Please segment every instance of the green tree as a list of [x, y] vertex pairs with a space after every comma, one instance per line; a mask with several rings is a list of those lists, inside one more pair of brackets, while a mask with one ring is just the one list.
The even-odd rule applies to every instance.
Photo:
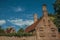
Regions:
[[1, 25], [0, 28], [0, 33], [5, 33], [4, 30], [5, 29], [2, 29]]
[[23, 33], [24, 31], [23, 27], [22, 29], [21, 27], [18, 31], [18, 33]]
[[48, 15], [53, 22], [56, 20], [54, 19], [56, 19], [54, 14], [50, 13]]
[[55, 14], [56, 14], [55, 16], [56, 20], [55, 18], [55, 23], [59, 30], [60, 33], [60, 0], [56, 0], [55, 4], [54, 2], [54, 6]]

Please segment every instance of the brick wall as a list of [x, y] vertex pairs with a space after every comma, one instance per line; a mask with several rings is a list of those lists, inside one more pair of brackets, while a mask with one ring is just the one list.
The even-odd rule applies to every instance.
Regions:
[[25, 37], [10, 37], [4, 36], [0, 36], [0, 40], [36, 40], [36, 37], [35, 36]]

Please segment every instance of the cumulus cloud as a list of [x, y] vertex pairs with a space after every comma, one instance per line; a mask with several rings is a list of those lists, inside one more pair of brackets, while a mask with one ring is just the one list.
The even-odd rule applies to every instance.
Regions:
[[6, 23], [6, 21], [4, 20], [0, 20], [0, 25], [2, 25]]
[[25, 20], [21, 19], [18, 19], [14, 20], [7, 20], [13, 24], [17, 25], [21, 27], [23, 27], [25, 25], [29, 26], [29, 25], [33, 24], [33, 20]]

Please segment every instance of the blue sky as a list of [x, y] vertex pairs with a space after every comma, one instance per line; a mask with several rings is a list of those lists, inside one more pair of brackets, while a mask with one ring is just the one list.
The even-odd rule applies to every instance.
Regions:
[[25, 28], [33, 23], [33, 14], [36, 13], [38, 14], [38, 18], [40, 18], [42, 15], [42, 5], [45, 4], [47, 5], [48, 12], [50, 13], [54, 13], [53, 4], [55, 1], [56, 0], [0, 0], [0, 25], [3, 26], [1, 27], [5, 29], [10, 26], [11, 26], [15, 28], [17, 30], [22, 27], [23, 28]]

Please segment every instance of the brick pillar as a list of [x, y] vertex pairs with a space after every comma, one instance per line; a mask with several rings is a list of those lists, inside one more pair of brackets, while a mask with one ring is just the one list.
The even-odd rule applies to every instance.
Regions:
[[34, 17], [34, 23], [38, 20], [37, 15], [35, 12]]

